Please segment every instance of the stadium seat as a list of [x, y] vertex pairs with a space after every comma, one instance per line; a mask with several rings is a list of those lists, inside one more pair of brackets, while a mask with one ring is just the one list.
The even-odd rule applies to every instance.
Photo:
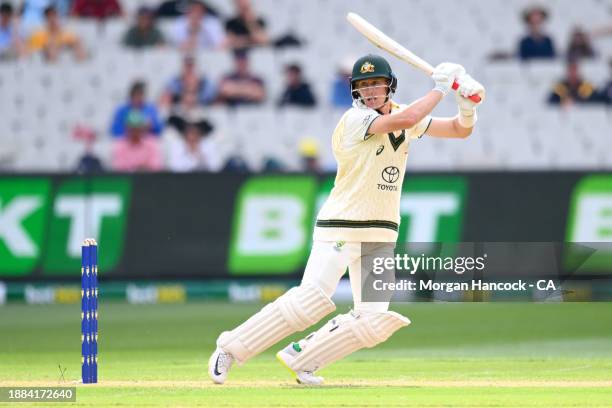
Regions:
[[[607, 135], [612, 124], [610, 116], [601, 106], [578, 106], [568, 112], [547, 106], [546, 101], [553, 83], [565, 74], [564, 60], [522, 63], [515, 61], [486, 62], [488, 55], [495, 50], [513, 51], [524, 29], [519, 13], [532, 1], [492, 2], [442, 0], [438, 2], [415, 1], [406, 6], [406, 13], [388, 13], [398, 5], [390, 0], [373, 3], [366, 0], [356, 0], [349, 4], [317, 0], [308, 3], [259, 0], [254, 6], [265, 19], [272, 39], [291, 32], [306, 41], [302, 48], [256, 48], [250, 54], [251, 70], [266, 81], [267, 102], [260, 107], [230, 111], [218, 105], [209, 109], [223, 155], [240, 150], [254, 167], [261, 167], [266, 156], [281, 157], [290, 168], [299, 168], [298, 143], [305, 136], [313, 137], [320, 142], [321, 159], [328, 166], [334, 166], [329, 139], [340, 113], [329, 107], [330, 88], [339, 63], [347, 56], [380, 51], [368, 43], [343, 20], [347, 11], [355, 11], [365, 16], [434, 65], [443, 61], [458, 60], [487, 87], [487, 103], [481, 107], [479, 123], [472, 137], [460, 143], [422, 140], [414, 144], [409, 166], [422, 169], [519, 168], [534, 166], [541, 168], [610, 167], [612, 159], [600, 153], [611, 149], [612, 143]], [[38, 162], [35, 167], [57, 170], [81, 152], [69, 135], [76, 124], [91, 125], [101, 136], [100, 151], [109, 152], [107, 131], [114, 108], [126, 99], [129, 85], [138, 78], [147, 82], [149, 99], [156, 100], [170, 79], [180, 72], [182, 54], [171, 46], [143, 51], [127, 50], [120, 45], [121, 37], [133, 20], [133, 13], [142, 5], [157, 6], [156, 0], [122, 2], [127, 17], [107, 21], [101, 25], [89, 20], [68, 19], [67, 26], [80, 34], [92, 57], [84, 63], [75, 63], [71, 55], [65, 55], [55, 64], [47, 64], [38, 53], [16, 63], [0, 63], [0, 104], [4, 121], [0, 129], [0, 165], [23, 169], [29, 158], [42, 152], [58, 159]], [[567, 8], [564, 4], [547, 5], [552, 13], [546, 29], [554, 38], [560, 54], [574, 26], [595, 27], [607, 23], [607, 11], [604, 2], [589, 0], [587, 6]], [[294, 62], [299, 63], [319, 102], [313, 110], [288, 109], [278, 110], [276, 103], [284, 87], [283, 65]], [[428, 91], [432, 82], [392, 57], [391, 63], [401, 79], [396, 99], [407, 103]], [[197, 53], [199, 70], [215, 82], [234, 68], [231, 52], [204, 50]], [[603, 57], [581, 63], [582, 75], [597, 86], [609, 81], [610, 73]], [[234, 14], [234, 3], [220, 0], [211, 0], [210, 4], [224, 17]], [[454, 98], [448, 98], [435, 110], [434, 115], [455, 115]], [[601, 57], [612, 53], [612, 42], [602, 38], [595, 43]], [[167, 36], [172, 30], [175, 20], [165, 20], [158, 23]], [[460, 36], [456, 27], [447, 23], [450, 19], [464, 22]], [[502, 15], [510, 17], [489, 21], [489, 15]], [[11, 161], [23, 149], [25, 157]]]

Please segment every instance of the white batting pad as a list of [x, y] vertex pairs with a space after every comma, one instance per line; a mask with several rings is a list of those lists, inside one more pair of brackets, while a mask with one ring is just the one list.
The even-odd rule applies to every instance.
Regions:
[[290, 290], [273, 302], [267, 305], [234, 330], [223, 332], [217, 340], [217, 346], [229, 353], [241, 364], [258, 354], [290, 334], [303, 330], [316, 323], [325, 316], [335, 310], [335, 305], [329, 297], [325, 295], [321, 289], [312, 285], [304, 284]]
[[295, 371], [316, 371], [360, 349], [372, 347], [386, 340], [397, 330], [410, 324], [409, 319], [395, 312], [387, 311], [386, 312], [357, 314], [353, 312], [336, 316], [317, 331], [299, 343], [302, 350], [289, 366]]

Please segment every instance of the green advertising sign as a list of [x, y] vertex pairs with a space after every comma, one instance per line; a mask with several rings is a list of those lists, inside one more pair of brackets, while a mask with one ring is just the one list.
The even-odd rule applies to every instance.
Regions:
[[440, 242], [459, 242], [461, 238], [466, 197], [467, 184], [464, 177], [446, 176], [437, 176], [435, 177], [406, 177], [403, 187], [403, 191], [400, 206], [401, 222], [399, 232], [398, 242], [417, 242], [421, 243]]
[[50, 222], [49, 237], [46, 254], [43, 264], [44, 273], [48, 275], [65, 274], [66, 271], [79, 269], [83, 237], [92, 237], [105, 244], [100, 246], [99, 267], [101, 271], [113, 269], [119, 261], [123, 250], [127, 210], [130, 199], [131, 187], [129, 180], [121, 178], [97, 178], [92, 180], [69, 180], [60, 185], [56, 192], [53, 209], [53, 216]]
[[13, 277], [28, 275], [36, 266], [42, 251], [41, 245], [43, 241], [49, 206], [50, 181], [43, 178], [8, 178], [0, 180], [0, 276]]
[[[567, 226], [566, 241], [581, 244], [583, 248], [577, 246], [567, 253], [565, 260], [566, 266], [575, 266], [581, 264], [577, 272], [598, 273], [608, 273], [612, 267], [612, 175], [591, 175], [581, 179], [574, 189], [571, 197], [569, 217]], [[587, 247], [595, 252], [589, 253], [588, 259], [584, 260], [584, 254]]]
[[86, 181], [82, 179], [66, 179], [57, 183], [53, 192], [51, 178], [6, 178], [0, 180], [0, 277], [10, 277], [27, 276], [42, 264], [42, 274], [48, 276], [74, 274], [78, 275], [80, 268], [80, 246], [86, 236], [105, 243], [101, 246], [99, 262], [100, 270], [111, 270], [119, 261], [123, 250], [127, 210], [130, 199], [131, 184], [127, 178], [93, 178]]
[[[103, 176], [90, 178], [62, 175], [23, 177], [8, 175], [0, 178], [0, 280], [52, 278], [78, 275], [81, 243], [88, 236], [100, 243], [100, 271], [112, 276], [184, 275], [214, 277], [266, 275], [291, 275], [304, 268], [310, 250], [314, 222], [318, 211], [333, 187], [335, 177], [289, 174], [232, 176], [220, 175], [192, 175]], [[475, 237], [484, 229], [487, 236], [496, 231], [529, 238], [534, 231], [533, 217], [542, 217], [550, 227], [543, 222], [537, 225], [556, 242], [564, 240], [578, 245], [568, 245], [564, 258], [566, 270], [589, 274], [609, 273], [612, 267], [612, 175], [576, 173], [569, 178], [565, 175], [495, 175], [495, 183], [490, 183], [492, 175], [428, 175], [408, 174], [402, 188], [398, 245], [420, 254], [437, 248], [427, 243], [454, 243], [462, 240], [468, 198], [472, 199], [470, 214], [474, 215], [469, 233]], [[490, 200], [481, 216], [482, 200], [494, 196], [502, 188], [512, 197], [525, 193], [523, 207], [517, 206], [511, 200]], [[129, 209], [134, 198], [132, 218], [130, 226], [130, 254], [124, 254]], [[547, 187], [563, 206], [548, 214]], [[524, 208], [533, 208], [532, 218], [523, 218]], [[494, 227], [490, 223], [490, 217], [501, 214]], [[565, 214], [565, 201], [570, 199], [569, 213]], [[132, 197], [133, 182], [139, 194]], [[216, 191], [214, 203], [209, 191]], [[175, 267], [176, 260], [183, 262], [180, 268]]]
[[270, 274], [276, 273], [280, 274], [292, 272], [304, 265], [308, 251], [308, 245], [313, 223], [312, 214], [317, 182], [315, 178], [310, 176], [265, 176], [248, 179], [242, 186], [237, 198], [233, 223], [228, 268], [231, 274], [238, 275], [265, 273]]
[[[310, 248], [313, 225], [318, 211], [327, 198], [334, 184], [334, 177], [324, 178], [317, 188], [315, 178], [302, 176], [256, 177], [249, 180], [242, 186], [238, 198], [232, 233], [232, 239], [229, 257], [229, 271], [236, 275], [266, 273], [289, 274], [304, 266]], [[401, 202], [401, 212], [402, 222], [399, 234], [399, 241], [422, 242], [456, 242], [460, 240], [463, 219], [466, 185], [464, 177], [420, 177], [405, 181]]]

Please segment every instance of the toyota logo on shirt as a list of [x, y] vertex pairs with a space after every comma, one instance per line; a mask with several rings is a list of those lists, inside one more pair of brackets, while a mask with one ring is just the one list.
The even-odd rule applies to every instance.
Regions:
[[381, 175], [383, 180], [388, 183], [394, 183], [399, 179], [400, 173], [399, 168], [392, 166], [391, 166], [384, 168]]

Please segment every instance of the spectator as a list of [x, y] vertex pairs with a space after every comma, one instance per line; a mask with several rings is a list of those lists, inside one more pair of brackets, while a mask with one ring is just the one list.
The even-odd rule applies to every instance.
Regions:
[[278, 103], [282, 107], [288, 106], [313, 107], [316, 105], [316, 101], [309, 84], [305, 82], [302, 76], [302, 71], [300, 66], [296, 64], [290, 64], [285, 68], [286, 80], [286, 87]]
[[229, 47], [237, 49], [246, 49], [253, 46], [266, 44], [270, 41], [265, 30], [265, 23], [263, 19], [256, 16], [252, 8], [250, 0], [235, 0], [235, 4], [238, 14], [227, 21], [225, 26], [227, 37], [227, 43]]
[[112, 150], [112, 164], [115, 171], [131, 172], [140, 171], [157, 171], [162, 169], [162, 156], [158, 140], [147, 131], [148, 124], [146, 118], [141, 112], [136, 110], [129, 112], [125, 123], [127, 130], [126, 137], [115, 141]]
[[[173, 18], [180, 17], [186, 14], [190, 4], [192, 0], [169, 0], [161, 3], [157, 8], [155, 12], [157, 18]], [[207, 5], [205, 5], [209, 13], [212, 9]]]
[[225, 76], [222, 80], [219, 87], [219, 101], [229, 106], [235, 106], [245, 104], [258, 104], [263, 102], [265, 98], [265, 90], [263, 80], [250, 72], [247, 53], [243, 52], [234, 52], [235, 71]]
[[186, 15], [178, 20], [175, 25], [173, 33], [174, 43], [182, 50], [188, 52], [193, 52], [200, 48], [208, 48], [217, 49], [221, 47], [225, 39], [224, 35], [223, 28], [218, 18], [210, 14], [206, 6], [200, 1], [195, 0], [190, 2]]
[[197, 92], [187, 92], [183, 93], [180, 101], [173, 108], [167, 120], [169, 126], [175, 126], [175, 122], [177, 119], [183, 122], [196, 122], [205, 118], [206, 112], [198, 102], [198, 96]]
[[553, 41], [550, 37], [543, 32], [542, 28], [543, 24], [548, 17], [548, 13], [544, 8], [534, 7], [526, 10], [523, 14], [523, 18], [528, 28], [528, 34], [521, 39], [519, 47], [519, 57], [523, 62], [532, 59], [548, 59], [555, 58], [556, 54]]
[[23, 43], [19, 34], [19, 29], [16, 22], [12, 5], [7, 2], [3, 2], [0, 6], [0, 60], [8, 60], [17, 58], [23, 54]]
[[610, 78], [606, 85], [599, 91], [599, 94], [600, 100], [609, 106], [612, 105], [612, 58], [611, 58], [608, 63], [610, 72]]
[[161, 31], [155, 26], [155, 16], [154, 12], [150, 7], [142, 6], [138, 10], [135, 24], [127, 30], [123, 38], [123, 44], [128, 47], [139, 49], [163, 45], [165, 40]]
[[29, 36], [33, 30], [40, 28], [44, 23], [44, 10], [50, 6], [54, 6], [61, 18], [65, 18], [69, 17], [70, 12], [73, 0], [27, 0], [17, 1], [18, 0], [8, 1], [14, 5], [20, 4], [17, 13], [19, 16], [22, 35], [26, 35]]
[[311, 137], [305, 137], [300, 140], [298, 147], [299, 153], [301, 158], [302, 170], [308, 172], [317, 173], [321, 170], [319, 162], [319, 144], [317, 140]]
[[263, 159], [263, 166], [262, 171], [265, 172], [280, 172], [285, 170], [285, 166], [282, 161], [281, 162], [278, 158], [271, 156], [264, 156]]
[[[70, 7], [67, 3], [72, 0], [23, 0], [21, 10], [20, 23], [23, 35], [29, 37], [34, 30], [44, 26], [44, 12], [46, 8], [52, 5], [56, 7], [59, 15], [62, 17], [66, 17]], [[13, 1], [13, 5], [18, 2]]]
[[52, 0], [51, 2], [56, 8], [60, 17], [65, 18], [69, 17], [70, 11], [71, 11], [72, 3], [75, 0]]
[[209, 79], [197, 72], [197, 66], [195, 57], [188, 55], [184, 57], [182, 70], [179, 76], [171, 80], [162, 94], [160, 100], [160, 104], [163, 108], [167, 108], [181, 100], [184, 93], [189, 92], [195, 92], [198, 96], [198, 103], [204, 105], [211, 104], [215, 100], [217, 92], [215, 84]]
[[154, 104], [146, 102], [146, 86], [144, 82], [140, 81], [136, 81], [131, 85], [129, 93], [129, 98], [127, 102], [117, 108], [114, 114], [110, 132], [114, 138], [121, 138], [125, 136], [126, 132], [125, 124], [128, 116], [131, 112], [136, 111], [140, 112], [146, 120], [149, 132], [155, 135], [159, 135], [162, 129], [162, 126], [157, 109]]
[[350, 89], [350, 79], [354, 58], [347, 58], [340, 64], [335, 78], [332, 84], [331, 103], [334, 108], [341, 108], [343, 109], [351, 107], [353, 102]]
[[576, 27], [573, 31], [571, 35], [570, 40], [568, 47], [567, 54], [567, 58], [573, 60], [577, 60], [583, 58], [595, 58], [595, 52], [592, 46], [590, 39], [588, 35], [585, 31], [580, 28]]
[[174, 138], [170, 144], [168, 164], [169, 169], [176, 172], [205, 171], [218, 171], [222, 165], [220, 158], [213, 140], [209, 135], [212, 129], [208, 122], [198, 123], [193, 123], [185, 122], [182, 126], [180, 136]]
[[228, 157], [225, 163], [222, 168], [222, 171], [228, 173], [235, 173], [242, 174], [249, 173], [250, 171], [249, 167], [244, 158], [239, 155], [233, 155]]
[[585, 103], [596, 102], [598, 99], [597, 94], [593, 85], [581, 77], [577, 61], [569, 61], [567, 67], [567, 74], [566, 78], [558, 82], [554, 87], [549, 96], [548, 103], [555, 105], [560, 105], [567, 108], [575, 103]]
[[75, 173], [82, 174], [103, 173], [105, 170], [101, 160], [93, 151], [87, 150], [80, 158], [75, 169]]
[[91, 128], [78, 125], [73, 130], [73, 136], [74, 138], [83, 142], [85, 146], [85, 150], [78, 162], [75, 171], [79, 174], [87, 174], [104, 172], [104, 167], [100, 159], [93, 150], [93, 146], [97, 136], [95, 131]]
[[122, 16], [122, 10], [118, 0], [74, 0], [74, 2], [71, 11], [71, 15], [75, 17], [96, 19], [101, 21], [110, 18]]
[[46, 28], [35, 31], [30, 38], [29, 43], [30, 50], [34, 52], [42, 51], [48, 61], [56, 61], [61, 51], [65, 48], [71, 49], [77, 60], [82, 60], [86, 58], [86, 54], [79, 38], [73, 33], [64, 29], [61, 25], [57, 11], [54, 6], [50, 6], [45, 9]]

